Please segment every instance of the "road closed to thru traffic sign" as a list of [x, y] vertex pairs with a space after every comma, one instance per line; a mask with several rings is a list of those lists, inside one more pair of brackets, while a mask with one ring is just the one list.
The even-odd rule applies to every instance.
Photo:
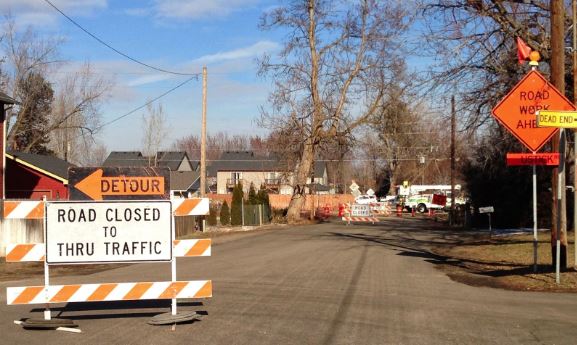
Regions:
[[46, 204], [46, 263], [51, 264], [123, 262], [154, 261], [170, 261], [172, 257], [172, 209], [170, 201], [148, 201], [144, 202], [130, 201], [121, 202], [51, 202]]

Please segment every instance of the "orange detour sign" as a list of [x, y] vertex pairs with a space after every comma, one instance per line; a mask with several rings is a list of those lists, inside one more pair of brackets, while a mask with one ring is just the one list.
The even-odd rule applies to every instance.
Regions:
[[142, 200], [169, 199], [169, 169], [155, 168], [137, 167], [139, 168], [69, 168], [69, 184], [70, 200]]
[[558, 128], [552, 128], [538, 127], [536, 116], [538, 111], [545, 110], [576, 110], [575, 106], [564, 96], [537, 71], [532, 70], [496, 105], [491, 114], [502, 124], [530, 150], [536, 152], [554, 135]]

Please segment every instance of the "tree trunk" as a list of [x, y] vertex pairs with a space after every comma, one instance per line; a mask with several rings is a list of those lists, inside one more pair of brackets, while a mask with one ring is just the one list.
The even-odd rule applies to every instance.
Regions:
[[390, 184], [389, 191], [388, 195], [396, 195], [396, 186], [398, 177], [396, 164], [393, 163], [389, 165], [390, 175], [389, 180]]
[[306, 199], [304, 192], [305, 192], [305, 186], [311, 170], [314, 156], [314, 145], [312, 139], [310, 138], [306, 140], [306, 142], [303, 151], [302, 158], [295, 174], [295, 180], [293, 183], [293, 193], [287, 213], [287, 219], [290, 224], [298, 222], [301, 218], [300, 213], [304, 206]]

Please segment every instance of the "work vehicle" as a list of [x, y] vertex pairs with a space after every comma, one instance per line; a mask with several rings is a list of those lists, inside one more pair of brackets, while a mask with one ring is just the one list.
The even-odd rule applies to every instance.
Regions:
[[405, 209], [410, 211], [414, 208], [417, 212], [421, 213], [425, 213], [430, 209], [437, 209], [439, 210], [444, 208], [444, 205], [434, 204], [432, 201], [434, 196], [430, 194], [423, 194], [421, 195], [414, 195], [410, 196], [405, 200], [404, 205]]

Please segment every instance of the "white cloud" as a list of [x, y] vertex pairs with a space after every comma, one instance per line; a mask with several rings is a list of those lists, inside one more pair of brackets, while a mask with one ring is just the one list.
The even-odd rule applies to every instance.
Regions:
[[220, 17], [225, 17], [232, 13], [240, 10], [244, 8], [252, 6], [259, 2], [259, 0], [155, 0], [155, 6], [156, 16], [160, 18], [198, 19]]
[[226, 52], [221, 52], [213, 54], [205, 55], [192, 61], [194, 63], [202, 63], [206, 64], [239, 59], [256, 57], [265, 53], [270, 52], [276, 50], [280, 48], [279, 44], [271, 41], [260, 41], [247, 47], [231, 50]]
[[140, 86], [166, 80], [173, 79], [175, 75], [161, 74], [153, 74], [155, 75], [150, 75], [139, 77], [128, 82], [126, 86], [133, 87]]
[[[0, 0], [0, 13], [10, 13], [14, 18], [16, 22], [19, 26], [32, 25], [54, 25], [57, 21], [57, 17], [62, 16], [46, 2], [37, 0]], [[73, 16], [85, 16], [90, 15], [96, 10], [107, 8], [107, 0], [50, 0], [54, 5], [68, 15]]]
[[125, 9], [124, 12], [126, 15], [138, 17], [144, 17], [149, 15], [152, 13], [152, 9], [150, 8], [128, 8], [130, 9]]

